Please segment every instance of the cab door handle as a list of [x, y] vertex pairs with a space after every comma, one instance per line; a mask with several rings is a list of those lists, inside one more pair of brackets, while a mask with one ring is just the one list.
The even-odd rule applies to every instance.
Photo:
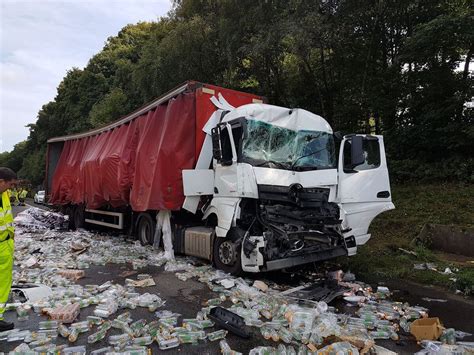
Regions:
[[388, 191], [381, 191], [377, 193], [377, 198], [386, 198], [390, 197], [390, 192]]

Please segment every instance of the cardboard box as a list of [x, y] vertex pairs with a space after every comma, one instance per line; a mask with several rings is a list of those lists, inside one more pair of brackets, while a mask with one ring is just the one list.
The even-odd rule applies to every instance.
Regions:
[[424, 318], [418, 319], [412, 322], [410, 329], [411, 334], [415, 336], [417, 341], [424, 340], [437, 340], [440, 336], [444, 328], [443, 328], [438, 317], [431, 318]]
[[67, 305], [61, 305], [56, 307], [52, 309], [48, 309], [46, 313], [50, 316], [51, 320], [56, 320], [63, 323], [72, 323], [76, 319], [80, 312], [80, 307], [79, 303], [74, 303]]

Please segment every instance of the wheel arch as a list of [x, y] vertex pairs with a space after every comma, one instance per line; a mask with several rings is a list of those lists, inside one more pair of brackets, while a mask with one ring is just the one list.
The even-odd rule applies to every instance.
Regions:
[[236, 218], [236, 211], [241, 199], [239, 198], [215, 198], [211, 202], [205, 212], [202, 219], [205, 220], [213, 214], [215, 214], [217, 219], [216, 232], [216, 237], [226, 237], [227, 234], [231, 227], [235, 226]]

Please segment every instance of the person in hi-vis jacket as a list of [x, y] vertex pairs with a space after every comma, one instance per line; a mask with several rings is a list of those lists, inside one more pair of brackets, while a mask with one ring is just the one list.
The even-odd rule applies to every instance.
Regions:
[[12, 282], [12, 278], [14, 254], [14, 237], [13, 216], [10, 202], [10, 198], [8, 190], [16, 183], [17, 177], [15, 173], [11, 169], [4, 167], [0, 167], [0, 192], [1, 196], [0, 201], [0, 332], [12, 329], [14, 328], [14, 324], [4, 320], [3, 315], [10, 291]]

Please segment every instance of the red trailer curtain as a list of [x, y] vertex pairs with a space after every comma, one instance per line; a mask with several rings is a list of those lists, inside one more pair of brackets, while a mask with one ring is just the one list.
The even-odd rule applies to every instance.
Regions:
[[195, 134], [196, 130], [195, 113], [195, 99], [194, 92], [182, 94], [151, 111], [121, 126], [97, 135], [75, 140], [66, 141], [53, 177], [50, 202], [54, 204], [83, 203], [89, 208], [98, 208], [109, 203], [114, 207], [129, 205], [136, 211], [169, 209], [174, 210], [180, 209], [184, 199], [181, 173], [183, 169], [192, 169], [195, 163]]

